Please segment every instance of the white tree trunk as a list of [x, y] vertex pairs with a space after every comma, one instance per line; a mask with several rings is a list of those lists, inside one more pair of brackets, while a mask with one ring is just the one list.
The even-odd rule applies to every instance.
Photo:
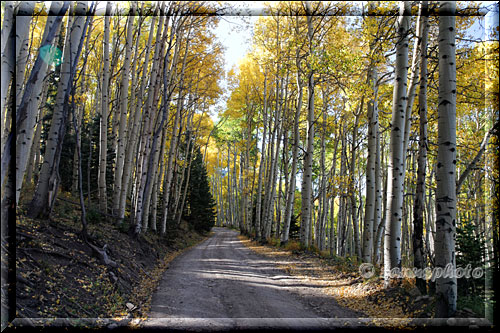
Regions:
[[[456, 78], [455, 45], [455, 1], [441, 1], [439, 8], [439, 75], [438, 120], [438, 147], [436, 177], [436, 227], [435, 250], [435, 266], [444, 270], [449, 266], [454, 273], [456, 267], [455, 256], [456, 201]], [[456, 310], [457, 292], [457, 284], [456, 277], [441, 277], [436, 278], [436, 317], [440, 318], [453, 316]]]
[[368, 77], [368, 83], [373, 89], [373, 93], [372, 97], [368, 103], [367, 109], [368, 121], [368, 153], [366, 169], [366, 196], [364, 222], [363, 243], [363, 249], [362, 258], [364, 262], [368, 263], [372, 262], [374, 227], [377, 213], [376, 210], [376, 171], [377, 147], [379, 131], [378, 118], [377, 93], [378, 89], [377, 80], [377, 70], [374, 64], [372, 64], [369, 70]]
[[[416, 189], [413, 214], [413, 225], [414, 227], [413, 242], [414, 267], [418, 269], [425, 269], [425, 260], [423, 232], [425, 199], [425, 185], [426, 173], [427, 151], [427, 54], [427, 39], [429, 26], [428, 21], [428, 1], [422, 1], [420, 5], [420, 13], [422, 32], [421, 49], [420, 54], [421, 60], [419, 97], [419, 139], [418, 162]], [[426, 281], [418, 277], [416, 279], [416, 285], [422, 293], [426, 293]]]
[[178, 136], [174, 133], [179, 130], [181, 118], [181, 109], [182, 111], [185, 96], [183, 94], [183, 78], [186, 65], [187, 55], [192, 25], [190, 26], [186, 38], [186, 43], [180, 76], [179, 89], [179, 98], [177, 102], [177, 106], [172, 129], [172, 138], [170, 144], [164, 186], [164, 205], [161, 232], [163, 236], [166, 232], [166, 228], [169, 208], [169, 199], [173, 176], [173, 166], [176, 155], [175, 154], [178, 142]]
[[[125, 149], [124, 168], [122, 178], [122, 191], [120, 197], [120, 201], [119, 205], [120, 215], [124, 215], [126, 207], [126, 199], [129, 192], [129, 187], [132, 176], [134, 156], [137, 150], [138, 135], [138, 131], [142, 121], [142, 116], [146, 111], [141, 111], [147, 81], [149, 76], [148, 69], [149, 59], [152, 42], [152, 38], [154, 34], [154, 30], [156, 23], [156, 16], [153, 17], [146, 46], [146, 51], [144, 55], [144, 61], [142, 69], [142, 75], [140, 88], [137, 94], [137, 100], [134, 104], [130, 102], [130, 109], [134, 110], [132, 119], [129, 123], [128, 139], [128, 143]], [[160, 32], [162, 31], [163, 21], [161, 20], [158, 26], [158, 38], [160, 37]], [[151, 91], [159, 91], [159, 88], [156, 83], [154, 90], [150, 85]], [[134, 59], [134, 68], [137, 57], [137, 43], [136, 45], [136, 55]], [[133, 84], [131, 89], [135, 89], [135, 84]], [[135, 81], [135, 74], [133, 77], [133, 81]], [[153, 79], [158, 77], [153, 75]], [[151, 139], [150, 134], [147, 139]], [[160, 38], [157, 42], [160, 43]]]
[[[314, 128], [315, 116], [314, 104], [315, 94], [314, 70], [309, 68], [308, 79], [308, 109], [306, 133], [306, 150], [304, 156], [303, 170], [302, 193], [301, 241], [304, 246], [309, 247], [310, 229], [312, 221], [312, 209], [313, 205], [312, 200], [312, 171], [314, 147], [313, 147], [315, 132]], [[311, 4], [308, 0], [306, 4], [308, 40], [309, 46], [309, 53], [312, 57], [313, 49], [313, 34], [314, 34], [312, 10]], [[311, 63], [307, 65], [311, 68]]]
[[356, 155], [356, 151], [357, 133], [359, 124], [359, 120], [361, 112], [363, 108], [364, 102], [364, 95], [361, 99], [359, 110], [355, 115], [355, 123], [353, 128], [353, 132], [351, 150], [350, 178], [350, 199], [351, 209], [353, 228], [354, 246], [353, 250], [357, 257], [361, 258], [362, 254], [361, 252], [360, 235], [358, 217], [358, 209], [356, 199], [355, 175]]
[[[0, 109], [2, 116], [2, 120], [6, 122], [8, 121], [4, 113], [7, 102], [7, 94], [11, 81], [14, 70], [14, 65], [16, 56], [15, 51], [16, 51], [15, 44], [15, 37], [16, 31], [14, 23], [14, 2], [8, 1], [5, 6], [5, 12], [3, 26], [1, 34], [2, 34], [1, 57], [0, 93]], [[4, 129], [4, 125], [2, 121], [2, 130]], [[4, 136], [2, 132], [2, 138]], [[3, 142], [2, 147], [3, 149]]]
[[262, 114], [263, 112], [263, 136], [261, 148], [261, 155], [259, 169], [258, 180], [258, 184], [256, 204], [256, 214], [255, 235], [256, 239], [261, 239], [261, 223], [262, 195], [262, 189], [263, 175], [265, 172], [265, 165], [266, 161], [265, 156], [266, 146], [267, 124], [267, 67], [266, 69], [264, 81], [264, 104]]
[[15, 2], [13, 1], [5, 1], [5, 5], [3, 15], [4, 21], [3, 19], [1, 34], [0, 43], [0, 50], [2, 54], [3, 54], [5, 50], [4, 49], [7, 44], [9, 34], [10, 34], [12, 28], [14, 28], [14, 6]]
[[99, 209], [103, 212], [107, 212], [107, 198], [106, 177], [107, 155], [107, 144], [109, 105], [110, 98], [109, 97], [110, 62], [109, 49], [110, 25], [110, 18], [112, 6], [112, 2], [108, 2], [106, 8], [106, 14], [104, 20], [103, 58], [102, 98], [101, 105], [100, 132], [99, 157], [98, 187]]
[[[48, 69], [48, 64], [47, 60], [50, 59], [50, 52], [45, 55], [43, 60], [40, 51], [37, 60], [31, 71], [29, 79], [23, 93], [19, 107], [16, 111], [23, 119], [17, 122], [19, 129], [17, 134], [16, 153], [16, 204], [19, 200], [20, 194], [28, 161], [30, 150], [33, 144], [33, 140], [37, 111], [41, 101], [45, 98], [42, 96], [44, 79]], [[56, 35], [60, 27], [62, 20], [56, 20], [56, 15], [63, 15], [68, 6], [63, 7], [63, 3], [54, 1], [51, 5], [42, 40], [42, 46], [52, 50], [52, 45]], [[26, 117], [20, 115], [25, 113]]]
[[35, 1], [24, 1], [19, 4], [18, 12], [16, 18], [16, 77], [15, 81], [16, 85], [16, 110], [19, 106], [21, 101], [25, 75], [27, 60], [29, 55], [28, 53], [30, 37], [29, 36], [29, 30], [35, 5]]
[[120, 199], [123, 191], [122, 186], [123, 173], [125, 157], [125, 149], [128, 142], [128, 134], [127, 119], [129, 95], [128, 91], [132, 50], [133, 24], [135, 17], [135, 2], [132, 2], [131, 14], [128, 18], [125, 49], [125, 58], [123, 64], [120, 91], [119, 117], [117, 147], [114, 183], [113, 204], [113, 215], [116, 215], [120, 221], [125, 217], [120, 210]]
[[391, 280], [391, 269], [396, 268], [401, 268], [401, 231], [403, 196], [403, 184], [405, 172], [404, 167], [404, 149], [403, 145], [404, 139], [407, 98], [406, 94], [407, 90], [408, 54], [408, 33], [410, 21], [410, 3], [406, 2], [400, 2], [400, 15], [397, 22], [396, 29], [397, 29], [396, 62], [392, 115], [391, 131], [390, 152], [388, 170], [388, 188], [387, 199], [388, 197], [385, 231], [384, 256], [384, 275], [385, 285], [389, 287]]
[[87, 10], [87, 2], [78, 2], [75, 9], [74, 14], [69, 21], [64, 49], [64, 60], [62, 64], [60, 78], [55, 102], [55, 106], [47, 144], [39, 180], [37, 186], [30, 208], [29, 215], [35, 217], [40, 215], [44, 216], [49, 213], [58, 189], [59, 182], [57, 169], [59, 165], [59, 161], [68, 113], [69, 106], [66, 104], [68, 100], [72, 82], [71, 81], [76, 71], [75, 65], [77, 64], [78, 59], [81, 49]]
[[292, 165], [292, 169], [290, 173], [289, 181], [288, 192], [286, 196], [286, 200], [284, 218], [284, 224], [281, 242], [284, 244], [288, 242], [289, 238], [289, 233], [292, 215], [293, 215], [293, 205], [295, 196], [296, 184], [296, 178], [298, 159], [298, 148], [300, 139], [299, 126], [299, 122], [302, 105], [303, 90], [299, 74], [297, 76], [298, 95], [296, 103], [296, 108], [293, 131]]

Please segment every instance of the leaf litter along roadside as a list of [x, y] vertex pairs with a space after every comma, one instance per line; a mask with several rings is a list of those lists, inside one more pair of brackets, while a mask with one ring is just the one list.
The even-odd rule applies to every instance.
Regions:
[[316, 253], [310, 253], [298, 250], [291, 244], [286, 248], [269, 245], [262, 245], [244, 236], [238, 235], [244, 245], [259, 254], [269, 257], [284, 259], [282, 262], [278, 261], [278, 267], [289, 274], [302, 278], [312, 284], [322, 286], [321, 290], [326, 294], [334, 297], [341, 306], [364, 313], [368, 317], [373, 318], [373, 325], [394, 326], [399, 327], [409, 325], [411, 318], [430, 317], [432, 304], [432, 299], [427, 297], [418, 295], [414, 287], [406, 280], [402, 286], [398, 288], [384, 289], [382, 278], [375, 277], [367, 280], [360, 276], [356, 265], [339, 259], [323, 257]]
[[169, 263], [173, 259], [187, 248], [198, 243], [207, 237], [190, 230], [186, 223], [182, 222], [183, 230], [167, 238], [149, 233], [135, 240], [124, 228], [116, 227], [115, 223], [97, 215], [93, 219], [89, 219], [89, 232], [96, 245], [101, 248], [107, 245], [107, 252], [111, 259], [117, 263], [116, 267], [103, 265], [78, 235], [81, 229], [79, 207], [70, 202], [76, 200], [66, 193], [60, 193], [61, 198], [67, 201], [58, 200], [51, 219], [47, 220], [30, 219], [25, 216], [22, 203], [18, 208], [16, 223], [16, 318], [113, 318], [118, 319], [144, 317], [149, 309], [151, 296]]

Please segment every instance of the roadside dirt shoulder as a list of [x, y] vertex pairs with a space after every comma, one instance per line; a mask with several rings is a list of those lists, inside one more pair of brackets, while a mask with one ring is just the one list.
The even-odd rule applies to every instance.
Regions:
[[[253, 251], [262, 255], [276, 259], [277, 266], [292, 275], [300, 278], [308, 283], [318, 286], [317, 291], [329, 296], [341, 306], [364, 315], [362, 317], [377, 318], [395, 318], [402, 319], [430, 317], [431, 299], [427, 296], [422, 296], [416, 289], [409, 285], [391, 289], [384, 289], [382, 278], [377, 276], [367, 280], [362, 278], [358, 271], [344, 263], [338, 265], [335, 259], [322, 257], [316, 253], [308, 253], [301, 251], [291, 251], [269, 245], [262, 245], [242, 235], [238, 236], [243, 244]], [[406, 324], [407, 320], [403, 320], [402, 324]]]

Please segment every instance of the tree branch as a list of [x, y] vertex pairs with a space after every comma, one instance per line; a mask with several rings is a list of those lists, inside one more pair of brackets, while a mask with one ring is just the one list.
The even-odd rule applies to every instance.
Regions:
[[482, 155], [486, 149], [489, 139], [489, 138], [493, 131], [494, 127], [493, 127], [488, 131], [487, 131], [482, 142], [479, 150], [474, 158], [468, 165], [464, 171], [463, 171], [458, 180], [456, 184], [456, 195], [458, 196], [460, 189], [463, 184], [463, 183], [467, 177], [473, 169], [482, 156]]

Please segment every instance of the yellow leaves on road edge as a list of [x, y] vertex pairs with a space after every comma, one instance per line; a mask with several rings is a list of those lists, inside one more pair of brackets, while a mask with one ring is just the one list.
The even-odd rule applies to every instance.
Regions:
[[[134, 288], [130, 302], [138, 307], [138, 310], [132, 314], [134, 318], [129, 324], [130, 327], [139, 327], [143, 321], [147, 320], [149, 311], [150, 311], [152, 298], [154, 292], [157, 288], [163, 276], [163, 274], [168, 268], [170, 263], [179, 255], [204, 241], [213, 235], [213, 232], [211, 232], [205, 236], [196, 237], [190, 245], [182, 249], [168, 253], [163, 259], [159, 260], [159, 264], [151, 271], [143, 276], [141, 283]], [[126, 317], [118, 319], [125, 319]]]
[[[255, 253], [269, 257], [285, 257], [295, 259], [296, 263], [290, 260], [277, 264], [278, 268], [282, 269], [291, 275], [304, 279], [311, 283], [322, 286], [321, 291], [326, 294], [333, 297], [338, 304], [346, 308], [364, 313], [369, 317], [373, 318], [372, 325], [377, 326], [396, 328], [407, 328], [411, 321], [408, 315], [403, 312], [401, 304], [393, 297], [385, 295], [383, 285], [380, 281], [366, 281], [360, 280], [357, 273], [347, 272], [343, 272], [342, 268], [327, 263], [319, 258], [302, 258], [298, 255], [284, 249], [268, 245], [262, 245], [242, 235], [237, 235], [241, 242]], [[375, 300], [375, 295], [378, 295]]]

